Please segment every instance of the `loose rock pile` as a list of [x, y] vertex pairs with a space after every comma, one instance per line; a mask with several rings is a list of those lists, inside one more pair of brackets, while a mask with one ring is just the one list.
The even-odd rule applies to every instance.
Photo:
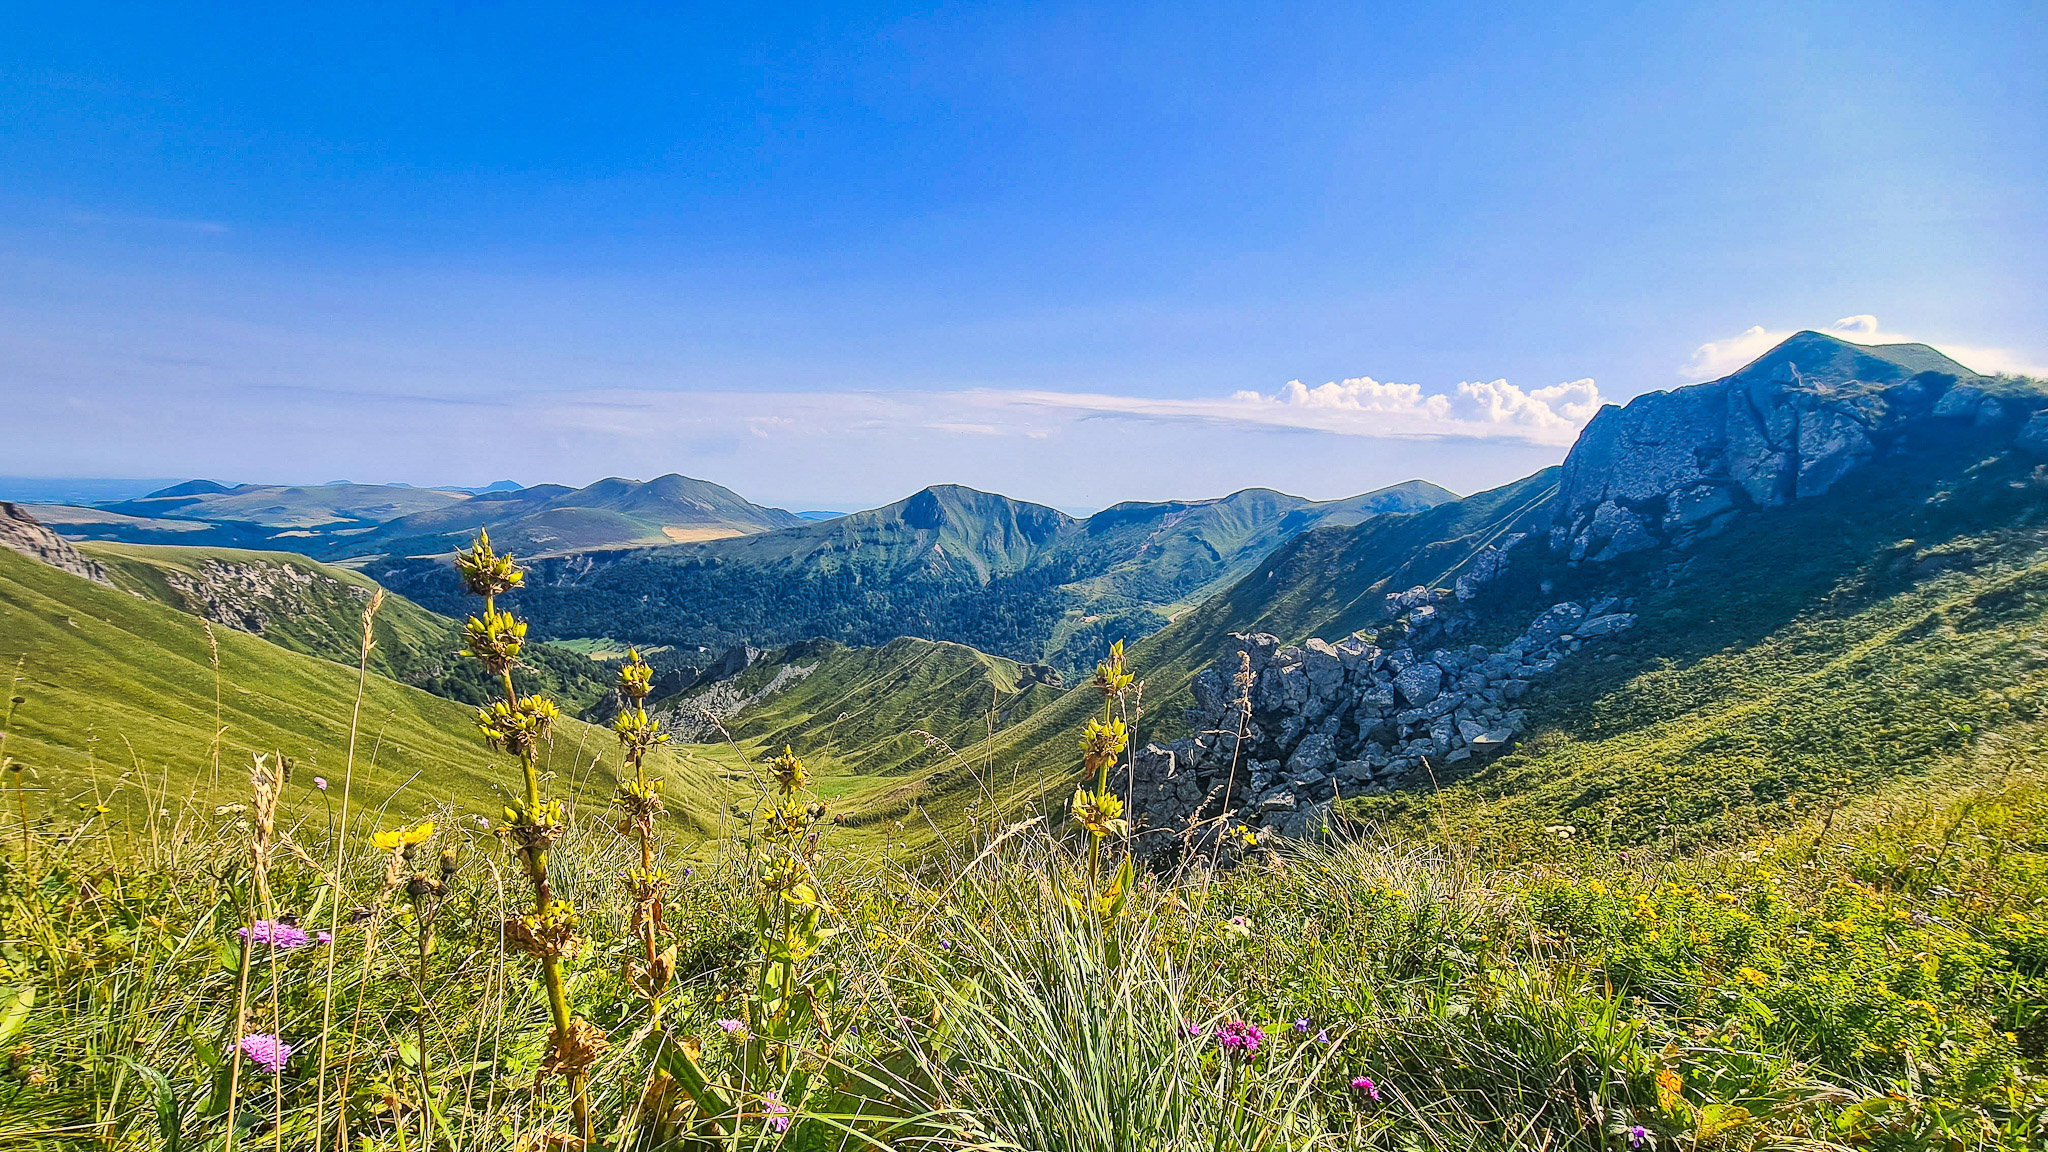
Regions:
[[1129, 807], [1145, 854], [1168, 854], [1243, 825], [1261, 836], [1308, 837], [1324, 831], [1337, 798], [1385, 790], [1423, 765], [1450, 766], [1505, 751], [1527, 727], [1521, 703], [1532, 684], [1585, 644], [1622, 633], [1637, 623], [1623, 602], [1560, 603], [1539, 614], [1520, 637], [1497, 650], [1454, 642], [1460, 627], [1451, 592], [1418, 588], [1388, 598], [1389, 626], [1376, 634], [1387, 648], [1359, 633], [1334, 644], [1317, 639], [1289, 646], [1266, 634], [1234, 634], [1222, 661], [1198, 675], [1191, 687], [1197, 705], [1186, 714], [1196, 734], [1165, 746], [1149, 745], [1132, 756]]

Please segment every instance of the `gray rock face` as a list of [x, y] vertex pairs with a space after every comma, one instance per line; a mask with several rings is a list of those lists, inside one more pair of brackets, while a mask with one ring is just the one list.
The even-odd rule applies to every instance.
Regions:
[[1552, 546], [1574, 562], [1601, 564], [1663, 545], [1680, 546], [1719, 530], [1731, 516], [1822, 494], [1875, 455], [1904, 422], [1929, 416], [1995, 423], [2011, 416], [1982, 387], [1983, 378], [1932, 350], [1908, 345], [1869, 350], [1815, 333], [1801, 333], [1736, 374], [1715, 382], [1640, 396], [1624, 407], [1606, 407], [1590, 422], [1564, 463]]
[[100, 564], [83, 556], [67, 541], [38, 521], [19, 505], [0, 500], [0, 545], [47, 565], [101, 584], [110, 584], [108, 577]]

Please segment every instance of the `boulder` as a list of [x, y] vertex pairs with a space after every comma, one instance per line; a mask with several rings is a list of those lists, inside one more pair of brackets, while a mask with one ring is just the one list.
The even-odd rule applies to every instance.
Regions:
[[1429, 662], [1417, 662], [1394, 677], [1394, 688], [1402, 699], [1412, 706], [1422, 706], [1434, 701], [1441, 690], [1443, 674], [1441, 667]]
[[1331, 737], [1320, 732], [1312, 732], [1302, 738], [1287, 762], [1287, 769], [1293, 773], [1304, 773], [1325, 769], [1335, 764], [1338, 758], [1335, 742]]

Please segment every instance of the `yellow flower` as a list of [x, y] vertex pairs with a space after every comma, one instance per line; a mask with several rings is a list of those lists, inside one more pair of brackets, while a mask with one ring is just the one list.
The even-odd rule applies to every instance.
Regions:
[[403, 828], [386, 832], [377, 832], [372, 835], [372, 844], [378, 851], [394, 851], [419, 845], [431, 838], [435, 830], [434, 823], [430, 820], [410, 828]]
[[1097, 794], [1078, 788], [1070, 804], [1070, 815], [1094, 837], [1103, 837], [1123, 834], [1128, 826], [1122, 818], [1124, 806], [1120, 798], [1109, 792]]
[[1128, 739], [1128, 732], [1121, 718], [1113, 718], [1107, 723], [1091, 719], [1084, 729], [1079, 745], [1084, 753], [1084, 762], [1089, 772], [1096, 772], [1105, 764], [1112, 763], [1125, 747]]
[[806, 785], [809, 779], [806, 767], [789, 746], [785, 745], [784, 752], [771, 762], [771, 770], [779, 790], [786, 795]]
[[1124, 643], [1120, 640], [1112, 644], [1108, 659], [1099, 663], [1092, 684], [1107, 697], [1119, 697], [1134, 683], [1134, 676], [1125, 669]]
[[490, 544], [487, 531], [481, 531], [474, 546], [457, 554], [456, 565], [467, 590], [472, 594], [480, 596], [493, 596], [523, 585], [524, 572], [518, 568], [511, 555], [496, 555]]

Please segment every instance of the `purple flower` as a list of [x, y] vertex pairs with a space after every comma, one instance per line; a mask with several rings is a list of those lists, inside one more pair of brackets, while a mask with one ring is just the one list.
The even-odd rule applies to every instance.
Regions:
[[1327, 1044], [1332, 1041], [1326, 1028], [1318, 1031], [1314, 1039], [1316, 1043]]
[[743, 1021], [736, 1019], [720, 1019], [716, 1024], [729, 1036], [739, 1036], [747, 1030]]
[[333, 937], [331, 933], [325, 930], [321, 930], [317, 934], [316, 940], [319, 945], [331, 945], [333, 941]]
[[276, 951], [288, 951], [304, 947], [312, 942], [307, 932], [298, 926], [278, 921], [258, 920], [253, 926], [238, 929], [238, 934], [245, 943], [268, 944]]
[[328, 781], [323, 777], [316, 776], [313, 780], [314, 787], [319, 790], [325, 792], [328, 788]]
[[1204, 1034], [1204, 1030], [1200, 1025], [1191, 1022], [1186, 1025], [1186, 1029], [1187, 1035], [1193, 1038], [1201, 1038]]
[[1374, 1102], [1379, 1102], [1381, 1098], [1379, 1089], [1375, 1082], [1369, 1077], [1362, 1076], [1354, 1078], [1351, 1082], [1351, 1088], [1362, 1092]]
[[1253, 1057], [1265, 1039], [1265, 1034], [1257, 1025], [1238, 1020], [1225, 1022], [1218, 1030], [1217, 1037], [1219, 1045], [1229, 1052], [1247, 1059]]
[[771, 1092], [763, 1096], [762, 1103], [768, 1127], [778, 1133], [786, 1133], [791, 1123], [789, 1106]]
[[1639, 1124], [1630, 1128], [1628, 1134], [1631, 1148], [1642, 1148], [1648, 1141], [1649, 1137], [1645, 1128]]
[[1308, 1018], [1299, 1018], [1294, 1023], [1294, 1027], [1297, 1032], [1304, 1034], [1308, 1032], [1311, 1025]]
[[693, 876], [694, 872], [694, 868], [686, 867], [682, 869], [680, 876], [684, 879], [687, 879]]
[[950, 951], [953, 947], [952, 942], [948, 939], [941, 939], [939, 943], [940, 949]]
[[254, 1063], [273, 1073], [280, 1070], [293, 1052], [293, 1046], [284, 1043], [274, 1034], [258, 1033], [246, 1036], [240, 1041], [239, 1046], [243, 1054]]

